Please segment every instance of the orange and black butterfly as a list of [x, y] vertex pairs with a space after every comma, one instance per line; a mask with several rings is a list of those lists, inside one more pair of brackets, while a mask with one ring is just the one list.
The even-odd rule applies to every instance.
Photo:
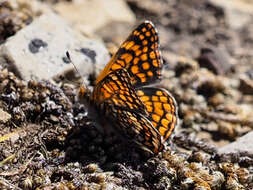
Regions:
[[[156, 154], [163, 149], [166, 141], [172, 133], [177, 123], [177, 107], [175, 99], [165, 89], [152, 87], [144, 87], [161, 79], [162, 60], [160, 55], [158, 34], [155, 28], [151, 22], [147, 21], [138, 26], [121, 46], [117, 52], [112, 58], [98, 77], [93, 91], [89, 96], [89, 102], [96, 107], [97, 110], [107, 118], [113, 121], [113, 129], [129, 139], [151, 151]], [[81, 95], [86, 90], [81, 88]]]

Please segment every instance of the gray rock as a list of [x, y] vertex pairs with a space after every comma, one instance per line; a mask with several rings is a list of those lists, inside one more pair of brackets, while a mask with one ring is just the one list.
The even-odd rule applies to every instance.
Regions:
[[230, 64], [229, 55], [225, 48], [219, 47], [216, 48], [214, 47], [210, 48], [202, 48], [199, 57], [197, 58], [198, 64], [199, 62], [200, 67], [204, 67], [208, 69], [214, 73], [218, 75], [218, 74], [220, 75], [224, 74], [229, 71], [232, 65]]
[[235, 153], [242, 152], [248, 152], [249, 154], [253, 154], [253, 131], [252, 131], [241, 137], [237, 140], [234, 142], [223, 147], [219, 148], [218, 153], [221, 154]]
[[102, 68], [109, 60], [109, 55], [104, 45], [92, 39], [88, 39], [75, 31], [68, 25], [57, 15], [53, 13], [49, 13], [43, 15], [21, 30], [14, 36], [8, 39], [4, 44], [0, 46], [0, 60], [5, 60], [19, 77], [26, 80], [33, 79], [51, 79], [70, 71], [73, 70], [73, 66], [66, 57], [66, 51], [69, 51], [72, 60], [75, 64], [80, 73], [84, 76], [87, 76], [92, 73], [95, 72], [96, 68]]

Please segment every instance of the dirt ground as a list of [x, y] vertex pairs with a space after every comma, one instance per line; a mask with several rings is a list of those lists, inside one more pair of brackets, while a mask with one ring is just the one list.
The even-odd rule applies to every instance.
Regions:
[[[219, 153], [219, 148], [235, 141], [240, 137], [251, 131], [253, 127], [253, 52], [253, 15], [248, 15], [251, 19], [239, 27], [235, 28], [230, 25], [231, 20], [225, 8], [209, 1], [201, 0], [148, 0], [144, 1], [132, 0], [126, 0], [127, 4], [137, 17], [135, 26], [145, 20], [152, 20], [159, 32], [162, 53], [164, 62], [163, 79], [160, 85], [172, 93], [178, 104], [179, 123], [167, 150], [155, 156], [149, 154], [128, 142], [122, 142], [118, 136], [109, 137], [101, 134], [96, 129], [97, 122], [90, 118], [86, 107], [76, 98], [78, 86], [68, 82], [53, 83], [49, 81], [31, 81], [27, 82], [20, 79], [0, 63], [0, 189], [142, 189], [151, 189], [155, 190], [170, 189], [253, 189], [253, 152], [239, 152], [228, 154]], [[30, 11], [17, 11], [6, 1], [0, 5], [0, 45], [19, 30], [32, 22], [35, 16]], [[108, 28], [98, 33], [104, 41], [110, 52], [114, 52], [130, 31], [128, 25], [117, 24], [112, 32]], [[53, 6], [60, 1], [45, 0], [40, 2]], [[94, 84], [94, 75], [90, 76], [90, 85]]]

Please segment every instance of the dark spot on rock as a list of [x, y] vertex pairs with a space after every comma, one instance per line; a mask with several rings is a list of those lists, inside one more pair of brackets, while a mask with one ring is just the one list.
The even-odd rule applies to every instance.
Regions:
[[40, 48], [43, 47], [43, 48], [48, 46], [48, 44], [40, 39], [34, 38], [36, 39], [31, 40], [31, 41], [28, 46], [30, 51], [33, 53], [38, 53]]
[[83, 54], [87, 56], [91, 59], [94, 64], [95, 62], [96, 52], [93, 50], [86, 48], [81, 48], [80, 50]]
[[65, 56], [63, 56], [62, 59], [64, 63], [69, 64], [70, 62], [69, 58]]
[[33, 19], [33, 17], [29, 16], [25, 22], [26, 25], [28, 25], [32, 23]]

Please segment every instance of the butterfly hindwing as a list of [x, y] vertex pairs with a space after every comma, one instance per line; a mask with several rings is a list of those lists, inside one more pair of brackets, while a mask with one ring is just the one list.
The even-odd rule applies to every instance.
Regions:
[[130, 110], [119, 109], [121, 110], [117, 110], [110, 112], [115, 114], [113, 117], [115, 121], [115, 124], [116, 130], [122, 133], [123, 132], [125, 136], [126, 136], [131, 140], [138, 144], [142, 147], [145, 148], [154, 153], [157, 153], [163, 149], [164, 147], [162, 143], [162, 138], [159, 132], [154, 128], [152, 124], [146, 117], [139, 113], [128, 111]]
[[100, 110], [104, 109], [104, 112], [108, 118], [109, 118], [113, 121], [115, 128], [118, 132], [122, 133], [130, 139], [134, 141], [138, 144], [141, 144], [149, 150], [156, 153], [163, 149], [162, 138], [158, 130], [154, 128], [152, 124], [147, 117], [146, 107], [137, 95], [136, 92], [132, 86], [130, 77], [126, 70], [122, 69], [110, 73], [98, 84], [96, 86], [93, 92], [93, 99], [97, 101], [95, 102], [100, 109]]
[[160, 132], [161, 136], [163, 136], [163, 140], [166, 141], [173, 131], [177, 123], [177, 105], [175, 100], [172, 95], [164, 89], [160, 88], [146, 87], [142, 87], [137, 90], [137, 94], [138, 96], [144, 104], [147, 111], [149, 115], [148, 118], [151, 122], [154, 127]]

